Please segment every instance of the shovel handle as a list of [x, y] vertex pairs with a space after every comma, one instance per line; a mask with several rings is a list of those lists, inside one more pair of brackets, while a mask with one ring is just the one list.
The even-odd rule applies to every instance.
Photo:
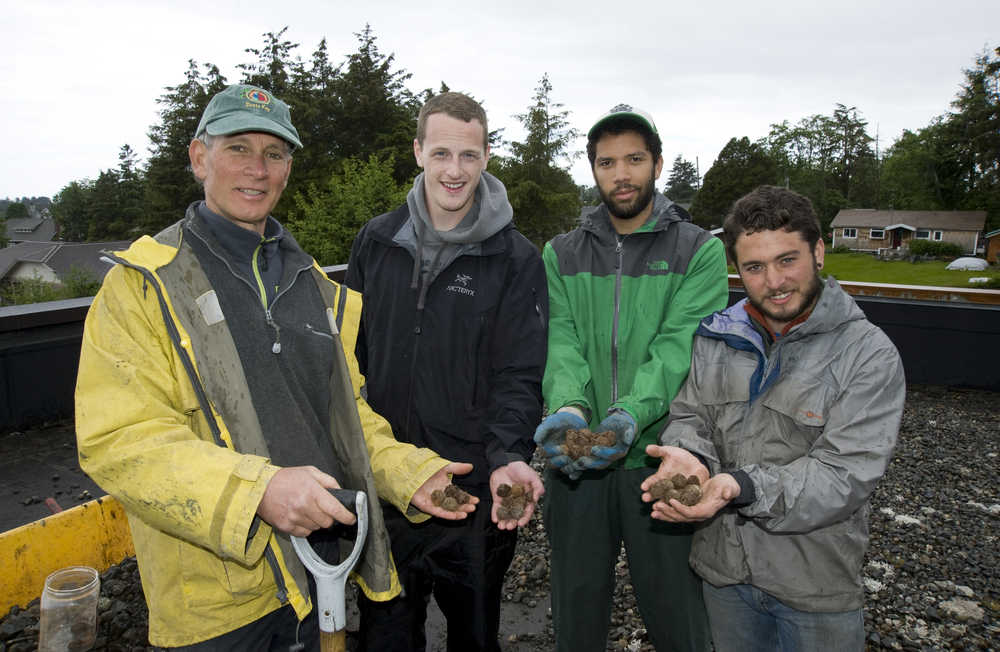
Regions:
[[328, 632], [320, 631], [320, 652], [346, 652], [346, 641], [345, 630], [342, 629], [334, 632]]
[[353, 490], [338, 488], [327, 489], [333, 496], [335, 498], [357, 517], [357, 497], [360, 492]]

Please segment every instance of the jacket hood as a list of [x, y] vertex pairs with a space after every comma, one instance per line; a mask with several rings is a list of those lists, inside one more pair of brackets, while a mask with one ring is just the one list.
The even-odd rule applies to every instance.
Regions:
[[487, 172], [483, 172], [471, 207], [468, 213], [455, 228], [444, 232], [435, 229], [425, 202], [424, 173], [419, 174], [407, 196], [408, 217], [392, 239], [396, 244], [409, 250], [415, 259], [411, 278], [411, 288], [418, 288], [420, 278], [424, 275], [423, 292], [431, 281], [461, 253], [476, 251], [481, 243], [511, 224], [513, 211], [507, 197], [506, 189], [500, 180]]
[[[854, 300], [843, 290], [832, 276], [828, 276], [816, 305], [807, 319], [791, 329], [784, 339], [797, 339], [814, 334], [829, 332], [850, 321], [865, 319], [865, 315]], [[752, 326], [750, 318], [744, 307], [749, 300], [745, 298], [726, 309], [710, 315], [704, 319], [696, 334], [717, 337], [736, 336], [751, 340], [762, 349], [761, 337]]]
[[437, 231], [434, 227], [425, 203], [424, 182], [424, 172], [415, 177], [413, 188], [408, 192], [407, 203], [419, 239], [425, 242], [435, 240], [448, 243], [464, 244], [481, 242], [498, 232], [512, 220], [513, 210], [508, 200], [506, 189], [500, 180], [487, 172], [483, 172], [475, 193], [474, 202], [468, 213], [456, 227], [447, 231]]

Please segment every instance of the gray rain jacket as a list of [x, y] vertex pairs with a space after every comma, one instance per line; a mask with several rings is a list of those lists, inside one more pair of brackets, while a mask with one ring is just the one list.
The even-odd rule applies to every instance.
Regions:
[[836, 612], [856, 609], [862, 606], [861, 565], [868, 542], [869, 497], [887, 467], [897, 438], [905, 396], [903, 367], [895, 346], [881, 330], [869, 322], [855, 302], [833, 279], [828, 279], [813, 313], [767, 349], [743, 307], [746, 300], [704, 319], [696, 334], [689, 377], [670, 408], [670, 419], [659, 440], [664, 444], [682, 447], [703, 457], [713, 474], [743, 470], [753, 483], [755, 498], [748, 506], [724, 508], [695, 533], [690, 560], [695, 572], [713, 585], [751, 584], [803, 612]]

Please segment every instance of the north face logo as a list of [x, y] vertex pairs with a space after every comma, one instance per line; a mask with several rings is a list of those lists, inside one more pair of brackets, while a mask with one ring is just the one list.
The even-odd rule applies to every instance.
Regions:
[[668, 262], [664, 260], [658, 261], [647, 261], [647, 268], [652, 271], [669, 271], [669, 266]]
[[473, 279], [470, 275], [462, 274], [457, 274], [452, 285], [447, 286], [446, 291], [453, 292], [469, 296], [475, 296], [475, 290], [468, 288]]

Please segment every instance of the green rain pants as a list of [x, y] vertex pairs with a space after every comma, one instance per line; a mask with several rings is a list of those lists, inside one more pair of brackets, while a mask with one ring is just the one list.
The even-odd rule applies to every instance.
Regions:
[[653, 520], [650, 516], [650, 505], [641, 501], [640, 483], [654, 471], [650, 468], [626, 469], [619, 463], [604, 471], [586, 471], [576, 482], [550, 467], [545, 474], [544, 521], [551, 548], [551, 600], [557, 652], [602, 652], [606, 649], [615, 580], [615, 565], [624, 541], [631, 579], [640, 611], [651, 641], [658, 652], [677, 651], [704, 652], [710, 648], [710, 635], [703, 599], [701, 581], [688, 566], [693, 526]]

